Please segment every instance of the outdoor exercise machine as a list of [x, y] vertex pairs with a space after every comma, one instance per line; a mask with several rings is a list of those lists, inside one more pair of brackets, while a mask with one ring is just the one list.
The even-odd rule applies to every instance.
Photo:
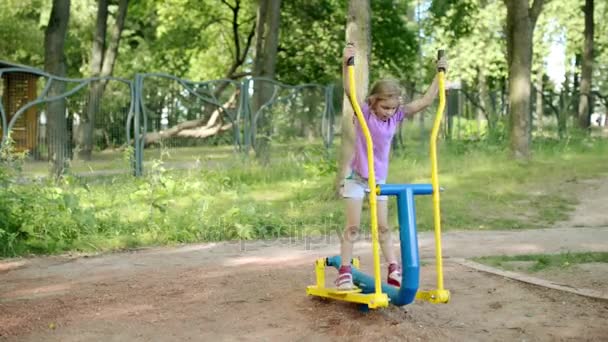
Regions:
[[[357, 303], [365, 309], [373, 309], [386, 307], [390, 304], [401, 306], [412, 303], [415, 299], [438, 303], [447, 303], [450, 298], [450, 290], [444, 289], [443, 276], [441, 242], [440, 193], [437, 162], [437, 139], [445, 105], [445, 70], [438, 68], [439, 103], [430, 138], [431, 184], [384, 184], [376, 185], [375, 179], [373, 142], [367, 125], [357, 101], [355, 84], [354, 57], [346, 61], [350, 86], [350, 100], [366, 140], [369, 172], [368, 185], [370, 190], [369, 197], [374, 275], [370, 276], [361, 272], [358, 258], [353, 259], [353, 281], [357, 287], [353, 290], [343, 291], [325, 286], [325, 268], [331, 266], [337, 269], [341, 266], [341, 257], [337, 256], [317, 259], [315, 264], [316, 284], [307, 287], [306, 292], [309, 295]], [[378, 236], [377, 209], [377, 195], [395, 196], [397, 201], [403, 277], [401, 288], [399, 288], [381, 282], [380, 259]], [[437, 289], [422, 291], [418, 289], [420, 271], [414, 195], [433, 195], [433, 203], [436, 271], [437, 279]], [[438, 59], [443, 57], [444, 51], [438, 50]]]

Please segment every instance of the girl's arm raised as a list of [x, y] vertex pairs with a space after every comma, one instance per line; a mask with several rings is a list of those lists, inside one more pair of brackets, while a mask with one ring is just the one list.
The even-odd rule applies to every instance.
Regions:
[[422, 98], [417, 99], [405, 105], [404, 106], [404, 111], [407, 116], [411, 116], [425, 109], [432, 104], [437, 95], [438, 91], [438, 84], [437, 77], [435, 77], [432, 83], [429, 87], [425, 93]]
[[[408, 116], [412, 116], [412, 115], [425, 109], [430, 106], [437, 96], [438, 92], [438, 79], [436, 75], [432, 83], [429, 87], [425, 93], [422, 98], [417, 99], [409, 103], [404, 106], [404, 111]], [[447, 71], [447, 62], [445, 58], [441, 58], [437, 63], [437, 67]]]

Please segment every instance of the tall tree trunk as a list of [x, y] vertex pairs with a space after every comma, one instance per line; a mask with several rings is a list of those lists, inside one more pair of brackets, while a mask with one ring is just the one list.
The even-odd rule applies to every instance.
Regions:
[[[48, 25], [45, 31], [45, 71], [56, 76], [65, 77], [67, 68], [65, 62], [64, 48], [69, 20], [70, 12], [70, 0], [53, 0], [53, 3]], [[50, 174], [56, 178], [60, 177], [66, 170], [67, 165], [66, 161], [66, 157], [68, 150], [68, 138], [66, 114], [66, 103], [65, 98], [50, 102], [47, 106], [47, 120], [49, 159], [51, 163]], [[65, 92], [66, 86], [65, 82], [57, 81], [53, 81], [49, 89], [48, 96], [53, 97], [61, 94]]]
[[483, 122], [487, 117], [487, 106], [486, 108], [483, 101], [484, 99], [484, 94], [482, 89], [485, 85], [486, 81], [485, 79], [485, 75], [482, 70], [478, 70], [477, 74], [478, 82], [478, 101], [480, 105], [476, 107], [477, 134], [477, 138], [480, 139], [482, 138], [483, 126]]
[[575, 72], [574, 68], [570, 67], [566, 69], [564, 81], [562, 85], [562, 89], [558, 95], [559, 102], [558, 129], [558, 135], [560, 139], [566, 138], [568, 131], [568, 122], [569, 116], [577, 115], [570, 112], [568, 107], [571, 103], [574, 96], [575, 89], [571, 89], [573, 84], [576, 80]]
[[[574, 67], [570, 66], [572, 77], [572, 81], [571, 96], [576, 96], [576, 92], [580, 89], [580, 73], [582, 56], [580, 52], [575, 54], [574, 58], [575, 56]], [[573, 116], [577, 117], [577, 113], [574, 113]]]
[[536, 90], [536, 104], [537, 126], [539, 133], [542, 133], [543, 127], [544, 108], [543, 99], [543, 80], [544, 74], [542, 65], [541, 67], [540, 65], [537, 71], [536, 87], [535, 92]]
[[594, 32], [594, 20], [593, 16], [594, 12], [594, 0], [585, 0], [585, 4], [584, 11], [585, 15], [584, 46], [582, 60], [582, 67], [580, 85], [580, 96], [578, 110], [578, 121], [579, 127], [585, 129], [589, 128], [590, 122], [590, 99], [592, 80], [593, 58]]
[[[113, 75], [113, 70], [117, 56], [121, 36], [127, 12], [129, 0], [120, 0], [118, 12], [115, 25], [112, 29], [110, 40], [106, 49], [106, 37], [109, 0], [98, 0], [98, 6], [96, 30], [92, 48], [91, 66], [90, 67], [91, 77], [105, 77]], [[90, 160], [92, 156], [95, 123], [95, 119], [99, 113], [99, 109], [107, 81], [100, 81], [91, 83], [87, 102], [86, 115], [82, 118], [81, 123], [80, 135], [78, 139], [79, 158], [86, 160]]]
[[557, 118], [558, 120], [558, 136], [560, 140], [564, 139], [567, 133], [568, 110], [569, 102], [567, 99], [569, 95], [567, 91], [563, 91], [558, 94], [559, 102]]
[[[261, 0], [258, 10], [256, 29], [256, 56], [254, 62], [253, 75], [256, 77], [274, 78], [276, 66], [280, 20], [280, 10], [281, 0]], [[264, 163], [269, 163], [270, 148], [270, 139], [272, 132], [272, 121], [267, 112], [260, 114], [257, 121], [253, 123], [256, 128], [254, 146], [257, 158]], [[258, 111], [262, 104], [270, 99], [274, 85], [268, 84], [263, 81], [254, 81], [254, 113]]]
[[[370, 0], [349, 0], [346, 28], [346, 42], [350, 42], [354, 43], [356, 48], [355, 65], [356, 70], [355, 79], [357, 86], [357, 98], [361, 103], [368, 91], [369, 81], [369, 62], [371, 51], [371, 17]], [[349, 166], [354, 154], [355, 130], [353, 121], [354, 111], [346, 93], [344, 95], [343, 100], [341, 124], [341, 147], [339, 161], [339, 167], [336, 182], [339, 184], [351, 171]]]
[[542, 9], [544, 0], [535, 0], [530, 8], [528, 0], [504, 0], [507, 8], [507, 52], [509, 71], [509, 97], [511, 150], [514, 157], [528, 159], [530, 152], [530, 137], [529, 132], [531, 73], [533, 46], [533, 33], [536, 21]]
[[495, 132], [495, 128], [497, 125], [497, 120], [498, 120], [490, 95], [489, 87], [487, 78], [484, 73], [482, 69], [478, 70], [480, 71], [478, 86], [478, 91], [480, 95], [480, 104], [483, 109], [487, 122], [487, 126], [486, 128], [488, 137], [493, 137]]

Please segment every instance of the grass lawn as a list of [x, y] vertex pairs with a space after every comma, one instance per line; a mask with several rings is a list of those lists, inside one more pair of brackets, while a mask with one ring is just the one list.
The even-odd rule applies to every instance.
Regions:
[[[196, 168], [173, 170], [157, 160], [151, 160], [146, 166], [147, 176], [139, 178], [123, 175], [88, 177], [67, 177], [60, 185], [43, 181], [24, 184], [7, 181], [0, 198], [0, 221], [6, 224], [0, 228], [0, 253], [7, 255], [34, 253], [52, 253], [67, 250], [104, 250], [147, 245], [239, 239], [266, 239], [297, 234], [326, 234], [341, 230], [344, 220], [341, 201], [334, 196], [335, 151], [327, 152], [321, 144], [300, 143], [287, 145], [275, 145], [270, 165], [265, 167], [232, 152], [232, 147], [217, 147], [174, 149], [162, 157], [169, 164], [177, 160], [193, 162], [192, 156], [202, 156]], [[451, 141], [442, 143], [439, 150], [440, 184], [446, 189], [441, 195], [443, 229], [516, 229], [549, 227], [557, 221], [566, 219], [578, 201], [572, 195], [578, 180], [605, 176], [608, 159], [608, 140], [586, 140], [576, 141], [535, 141], [532, 161], [523, 163], [512, 160], [506, 147], [480, 142]], [[431, 180], [427, 148], [422, 144], [409, 143], [404, 150], [394, 151], [388, 183], [427, 183]], [[418, 230], [432, 230], [431, 196], [416, 198]], [[392, 224], [396, 225], [396, 211], [391, 201]], [[367, 210], [363, 217], [363, 228], [367, 229], [369, 220]]]

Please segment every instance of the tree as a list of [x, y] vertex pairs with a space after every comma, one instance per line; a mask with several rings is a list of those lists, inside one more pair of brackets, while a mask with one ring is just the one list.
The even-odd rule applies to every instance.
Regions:
[[20, 0], [4, 0], [0, 2], [0, 36], [0, 59], [10, 61], [21, 64], [38, 66], [44, 64], [44, 53], [43, 49], [44, 33], [39, 29], [41, 1], [35, 0], [28, 1]]
[[[261, 0], [258, 9], [256, 29], [256, 35], [255, 58], [253, 68], [253, 76], [273, 79], [275, 75], [279, 34], [281, 0]], [[258, 128], [253, 130], [256, 134], [256, 140], [254, 146], [256, 152], [256, 156], [264, 162], [268, 162], [271, 130], [270, 118], [268, 117], [268, 113], [262, 113], [255, 124]], [[273, 86], [268, 84], [264, 81], [255, 81], [254, 86], [253, 113], [257, 112], [263, 104], [270, 99]]]
[[[234, 5], [232, 5], [226, 1], [222, 0], [225, 5], [229, 7], [232, 13], [232, 40], [234, 49], [232, 53], [233, 58], [231, 65], [226, 73], [226, 78], [236, 79], [247, 75], [247, 73], [236, 73], [244, 64], [247, 56], [250, 49], [255, 30], [257, 24], [255, 21], [245, 40], [244, 45], [239, 33], [241, 24], [239, 22], [239, 14], [241, 7], [240, 0], [237, 0]], [[278, 7], [277, 8], [276, 29], [277, 31], [275, 39], [278, 39]], [[273, 74], [274, 72], [274, 67], [275, 61], [272, 66]], [[274, 54], [276, 59], [276, 45]], [[277, 6], [280, 6], [280, 0], [278, 2]]]
[[[468, 99], [467, 103], [473, 103], [478, 111], [478, 118], [483, 115], [487, 119], [489, 134], [493, 135], [497, 133], [498, 122], [499, 118], [495, 110], [490, 97], [491, 91], [501, 90], [500, 81], [507, 76], [507, 67], [503, 41], [506, 10], [501, 0], [448, 0], [446, 1], [434, 1], [429, 10], [431, 14], [427, 24], [428, 41], [424, 44], [425, 54], [433, 56], [438, 49], [447, 47], [450, 61], [449, 79], [454, 80], [460, 80], [463, 85], [462, 93], [466, 95]], [[477, 97], [467, 93], [467, 86], [476, 86]]]
[[[289, 84], [314, 83], [326, 84], [335, 82], [340, 76], [341, 70], [339, 61], [344, 45], [345, 32], [344, 25], [344, 1], [336, 0], [294, 0], [283, 2], [281, 10], [282, 19], [277, 69], [277, 79]], [[409, 28], [406, 16], [408, 9], [407, 2], [394, 0], [375, 0], [370, 3], [370, 9], [374, 16], [370, 18], [370, 26], [374, 33], [374, 44], [370, 50], [371, 77], [411, 78], [417, 59], [417, 45], [415, 27]]]
[[530, 109], [531, 75], [533, 44], [532, 46], [534, 28], [543, 6], [544, 0], [535, 0], [530, 8], [527, 0], [504, 0], [507, 8], [507, 26], [506, 30], [507, 46], [507, 58], [509, 73], [509, 101], [511, 150], [515, 158], [528, 158], [530, 151], [530, 122], [529, 117]]
[[[366, 95], [369, 84], [369, 66], [371, 47], [371, 13], [369, 0], [349, 0], [346, 27], [346, 42], [355, 44], [356, 49], [355, 64], [356, 68], [355, 81], [357, 85], [357, 92], [356, 96], [360, 100]], [[353, 122], [353, 117], [354, 113], [347, 94], [344, 94], [341, 124], [341, 147], [339, 159], [339, 167], [336, 182], [339, 183], [350, 173], [350, 163], [354, 154], [355, 136], [355, 128]]]
[[[107, 77], [112, 75], [117, 57], [119, 44], [124, 26], [129, 0], [119, 0], [118, 11], [109, 41], [106, 37], [107, 33], [108, 12], [109, 0], [98, 0], [98, 7], [95, 34], [93, 40], [90, 67], [90, 77]], [[92, 156], [93, 142], [95, 119], [99, 112], [100, 103], [108, 80], [103, 80], [91, 83], [86, 110], [86, 114], [82, 118], [79, 137], [77, 137], [79, 150], [78, 154], [81, 159], [90, 160]]]
[[[608, 22], [605, 20], [598, 20], [594, 25], [595, 36], [594, 45], [594, 69], [593, 71], [596, 77], [594, 78], [593, 87], [598, 90], [596, 94], [601, 100], [608, 107], [608, 86], [608, 82], [603, 80], [608, 80]], [[608, 14], [608, 3], [601, 1], [594, 4], [595, 17], [600, 18], [605, 18]]]
[[168, 0], [162, 1], [141, 0], [131, 3], [129, 20], [125, 24], [125, 38], [124, 56], [117, 67], [125, 74], [140, 72], [160, 72], [194, 80], [213, 80], [223, 78], [237, 79], [249, 74], [251, 44], [255, 31], [255, 2], [251, 0]]
[[[145, 72], [153, 71], [162, 72], [196, 80], [238, 79], [250, 75], [251, 48], [256, 26], [255, 18], [250, 1], [234, 0], [222, 0], [220, 5], [215, 1], [197, 1], [168, 0], [164, 2], [146, 1], [135, 2], [130, 9], [131, 19], [126, 24], [127, 55], [133, 59], [122, 59], [129, 69], [137, 64], [146, 63], [147, 67]], [[237, 105], [239, 92], [230, 82], [222, 82], [213, 83], [209, 97], [217, 99], [217, 103], [206, 102], [200, 112], [190, 109], [185, 122], [172, 116], [174, 120], [166, 130], [146, 133], [145, 144], [154, 144], [171, 137], [194, 138], [200, 139], [221, 133], [233, 128], [232, 123], [226, 120], [227, 109]], [[172, 96], [164, 88], [160, 96], [168, 99]]]
[[401, 79], [410, 79], [415, 69], [415, 65], [418, 59], [418, 44], [415, 30], [407, 27], [407, 19], [408, 7], [405, 1], [387, 0], [375, 0], [370, 2], [372, 16], [370, 18], [370, 31], [374, 32], [374, 39], [372, 45], [370, 39], [370, 59], [369, 78], [374, 79], [383, 78], [387, 77]]
[[[45, 31], [45, 38], [44, 42], [45, 50], [45, 70], [49, 73], [61, 77], [66, 75], [66, 67], [64, 50], [70, 13], [70, 0], [53, 0], [51, 13], [48, 24]], [[49, 156], [51, 163], [51, 174], [55, 177], [60, 177], [65, 171], [66, 166], [67, 142], [66, 102], [64, 98], [48, 103], [47, 110], [49, 140]], [[57, 96], [65, 92], [66, 86], [65, 82], [57, 81], [53, 81], [48, 92], [49, 97]]]
[[[331, 0], [290, 0], [282, 3], [281, 12], [282, 19], [281, 28], [281, 39], [279, 43], [276, 79], [288, 84], [317, 83], [324, 84], [334, 82], [339, 75], [336, 61], [341, 51], [342, 42], [344, 38], [344, 25], [343, 21], [344, 15], [343, 1]], [[314, 40], [314, 44], [309, 43]]]
[[594, 34], [594, 0], [585, 0], [585, 4], [584, 8], [585, 18], [584, 45], [582, 60], [582, 67], [580, 85], [580, 95], [578, 110], [578, 122], [580, 127], [584, 129], [588, 128], [590, 124], [590, 98], [592, 86], [593, 56]]

